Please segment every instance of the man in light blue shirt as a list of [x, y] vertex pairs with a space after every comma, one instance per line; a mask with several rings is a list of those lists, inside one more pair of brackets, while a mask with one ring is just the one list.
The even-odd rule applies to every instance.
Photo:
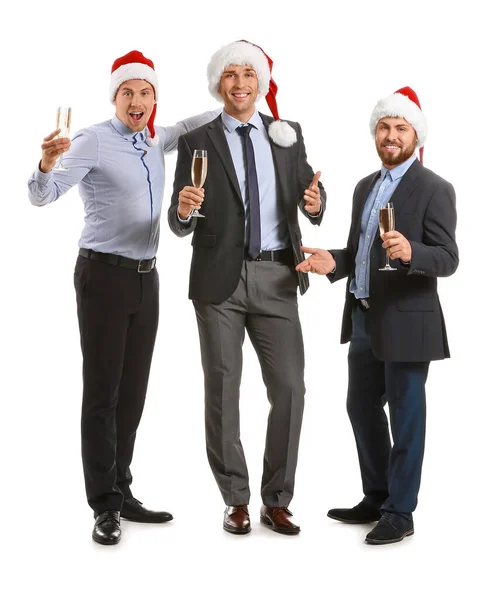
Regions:
[[364, 299], [369, 297], [370, 261], [370, 252], [379, 228], [379, 211], [387, 205], [402, 178], [416, 159], [416, 154], [412, 156], [399, 165], [389, 170], [382, 164], [380, 178], [371, 191], [363, 209], [358, 249], [355, 261], [355, 276], [350, 283], [350, 290], [357, 299]]
[[[261, 489], [260, 521], [278, 534], [297, 535], [300, 530], [289, 509], [293, 494], [304, 403], [304, 356], [302, 334], [298, 312], [297, 289], [303, 294], [308, 289], [308, 275], [295, 273], [294, 265], [302, 260], [299, 209], [314, 226], [321, 224], [326, 204], [326, 195], [319, 178], [308, 163], [300, 124], [279, 120], [275, 98], [276, 85], [271, 78], [272, 62], [259, 47], [242, 40], [224, 47], [213, 55], [208, 68], [209, 90], [225, 105], [221, 117], [180, 138], [174, 189], [169, 215], [170, 228], [180, 237], [193, 233], [189, 296], [193, 301], [198, 324], [205, 381], [206, 448], [210, 465], [226, 506], [223, 521], [223, 529], [232, 534], [248, 534], [251, 530], [249, 511], [250, 488], [247, 467], [240, 438], [239, 393], [242, 365], [242, 345], [247, 332], [258, 356], [270, 406], [266, 438]], [[194, 149], [206, 149], [208, 165], [204, 190], [190, 184], [190, 167]], [[264, 95], [274, 118], [257, 112], [254, 101]], [[192, 216], [193, 208], [200, 208], [204, 218]]]
[[[331, 283], [347, 277], [346, 298], [342, 323], [341, 343], [349, 342], [347, 407], [357, 447], [364, 498], [353, 508], [334, 508], [328, 511], [329, 518], [352, 524], [378, 521], [365, 538], [367, 544], [378, 545], [400, 542], [414, 533], [413, 513], [417, 506], [425, 444], [426, 414], [426, 384], [430, 362], [450, 357], [445, 321], [437, 290], [437, 279], [455, 273], [459, 259], [455, 235], [456, 221], [455, 192], [452, 185], [422, 165], [423, 148], [427, 134], [427, 123], [414, 89], [405, 87], [378, 101], [371, 115], [370, 129], [382, 167], [359, 182], [354, 191], [351, 224], [346, 248], [331, 250], [303, 248], [312, 255], [296, 268], [300, 270], [327, 275]], [[379, 213], [392, 199], [394, 217], [385, 223], [388, 208], [382, 212], [383, 233], [377, 237]], [[388, 403], [390, 430], [384, 406]], [[385, 259], [393, 261], [390, 270]], [[420, 162], [414, 155], [419, 150]]]
[[[110, 98], [116, 107], [116, 114], [112, 119], [77, 132], [70, 145], [69, 138], [56, 138], [56, 131], [44, 139], [42, 160], [28, 182], [30, 202], [37, 206], [49, 205], [77, 183], [84, 203], [85, 223], [79, 243], [80, 250], [75, 270], [75, 283], [83, 362], [82, 452], [87, 498], [96, 518], [92, 538], [100, 544], [117, 544], [120, 539], [120, 516], [139, 522], [164, 522], [173, 519], [170, 513], [148, 510], [134, 497], [130, 489], [132, 478], [130, 469], [136, 432], [143, 410], [158, 321], [158, 276], [155, 264], [159, 238], [159, 226], [165, 180], [164, 155], [176, 149], [179, 136], [213, 119], [220, 111], [211, 111], [167, 127], [157, 127], [154, 122], [158, 95], [158, 83], [153, 63], [139, 52], [133, 51], [116, 60], [112, 68]], [[65, 171], [51, 171], [63, 151]]]

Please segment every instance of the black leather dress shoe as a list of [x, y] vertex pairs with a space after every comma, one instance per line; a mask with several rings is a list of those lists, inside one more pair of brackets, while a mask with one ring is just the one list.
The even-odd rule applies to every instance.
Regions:
[[364, 499], [359, 504], [352, 508], [346, 509], [340, 509], [336, 508], [328, 511], [327, 516], [333, 519], [350, 524], [360, 524], [378, 521], [381, 517], [381, 513], [379, 508], [371, 504]]
[[92, 533], [92, 538], [98, 543], [105, 545], [113, 545], [118, 543], [121, 539], [120, 518], [120, 511], [105, 511], [97, 516]]
[[127, 520], [142, 523], [161, 523], [170, 521], [174, 518], [169, 512], [163, 511], [154, 511], [146, 509], [141, 502], [134, 498], [132, 498], [124, 501], [121, 511], [121, 517]]
[[380, 520], [370, 533], [368, 533], [365, 540], [368, 544], [375, 545], [380, 545], [400, 542], [406, 537], [414, 534], [414, 529], [413, 520], [411, 514], [408, 517], [397, 513], [383, 512]]

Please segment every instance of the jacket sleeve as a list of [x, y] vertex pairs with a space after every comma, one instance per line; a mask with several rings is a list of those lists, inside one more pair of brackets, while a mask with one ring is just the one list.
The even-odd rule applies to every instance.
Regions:
[[356, 217], [359, 192], [362, 182], [359, 182], [356, 187], [353, 194], [351, 223], [347, 241], [347, 246], [343, 249], [334, 249], [329, 251], [335, 259], [336, 267], [335, 272], [327, 275], [328, 279], [332, 283], [349, 276], [352, 272], [354, 267], [356, 249], [353, 248], [352, 239], [353, 231], [356, 226]]
[[330, 282], [333, 283], [350, 275], [352, 268], [354, 260], [351, 254], [347, 248], [343, 249], [338, 249], [328, 250], [332, 255], [335, 260], [336, 266], [335, 272], [327, 274], [327, 276]]
[[314, 172], [307, 160], [306, 150], [302, 134], [301, 126], [297, 124], [298, 132], [297, 130], [299, 147], [298, 166], [298, 182], [299, 186], [298, 191], [299, 196], [298, 201], [298, 205], [301, 211], [313, 225], [320, 225], [322, 221], [326, 207], [326, 192], [321, 182], [318, 183], [320, 189], [321, 201], [321, 213], [316, 217], [311, 215], [305, 210], [304, 206], [305, 202], [303, 197], [304, 195], [304, 190], [308, 188], [311, 183], [314, 176]]
[[410, 241], [412, 249], [412, 257], [407, 276], [416, 276], [445, 277], [451, 275], [456, 271], [459, 261], [458, 249], [455, 239], [455, 231], [457, 218], [455, 193], [453, 185], [443, 180], [434, 191], [425, 212], [423, 224], [423, 242]]

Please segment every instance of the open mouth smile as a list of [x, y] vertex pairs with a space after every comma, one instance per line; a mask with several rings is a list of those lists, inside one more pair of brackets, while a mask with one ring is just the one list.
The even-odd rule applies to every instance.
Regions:
[[236, 100], [241, 101], [245, 100], [250, 94], [246, 92], [234, 92], [236, 93], [232, 93], [232, 95]]

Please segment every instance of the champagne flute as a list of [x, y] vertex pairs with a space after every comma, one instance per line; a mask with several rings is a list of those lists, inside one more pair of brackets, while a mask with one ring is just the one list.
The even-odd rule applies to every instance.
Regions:
[[[207, 150], [194, 149], [191, 170], [191, 175], [193, 186], [199, 189], [203, 187], [207, 173]], [[200, 217], [204, 219], [205, 215], [201, 214], [197, 209], [193, 209], [189, 216], [194, 217]]]
[[[70, 130], [72, 109], [69, 107], [58, 107], [56, 128], [61, 130], [57, 137], [57, 138], [66, 137], [70, 137]], [[61, 154], [57, 160], [53, 170], [65, 171], [69, 170], [63, 164], [63, 159]]]
[[[379, 214], [379, 227], [381, 235], [390, 231], [393, 231], [395, 226], [395, 219], [393, 203], [389, 202], [386, 207], [380, 209]], [[386, 266], [378, 270], [383, 271], [389, 271], [398, 270], [395, 268], [390, 266], [389, 261], [389, 257], [386, 251]]]

